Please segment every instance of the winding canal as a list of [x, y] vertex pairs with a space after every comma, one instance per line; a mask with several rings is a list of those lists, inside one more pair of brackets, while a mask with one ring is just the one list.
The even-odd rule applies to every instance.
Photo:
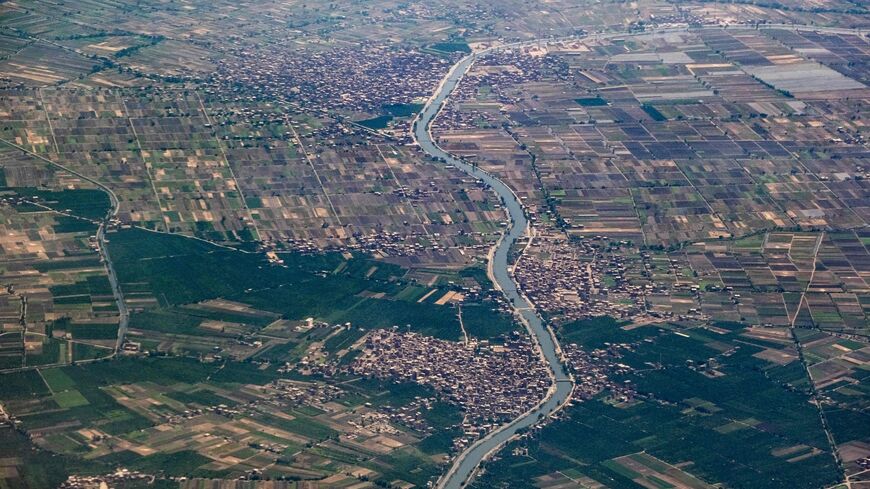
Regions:
[[573, 382], [565, 372], [559, 358], [558, 347], [553, 337], [535, 312], [534, 308], [519, 291], [512, 277], [508, 256], [511, 246], [526, 233], [529, 224], [522, 205], [514, 192], [503, 182], [493, 175], [448, 154], [435, 143], [430, 133], [431, 122], [436, 117], [444, 103], [482, 51], [465, 57], [454, 66], [417, 118], [414, 128], [414, 138], [426, 154], [439, 159], [488, 184], [501, 197], [510, 217], [510, 225], [491, 254], [489, 268], [490, 278], [512, 303], [514, 310], [537, 344], [552, 373], [553, 385], [544, 401], [521, 417], [500, 427], [465, 450], [457, 457], [449, 470], [439, 481], [437, 487], [443, 489], [459, 489], [474, 475], [477, 468], [486, 457], [512, 438], [518, 431], [534, 424], [542, 417], [554, 411], [568, 399], [572, 391]]
[[[430, 126], [447, 99], [476, 60], [496, 48], [491, 48], [466, 56], [454, 65], [416, 119], [413, 130], [414, 139], [425, 153], [459, 169], [473, 177], [482, 180], [494, 190], [502, 200], [510, 217], [509, 227], [491, 254], [488, 273], [495, 284], [513, 304], [514, 311], [529, 332], [550, 368], [553, 381], [553, 386], [544, 400], [530, 411], [513, 421], [500, 427], [481, 439], [457, 456], [451, 467], [438, 482], [438, 489], [459, 489], [469, 482], [484, 459], [500, 448], [522, 429], [533, 425], [541, 418], [558, 409], [570, 397], [574, 381], [565, 373], [559, 358], [559, 348], [552, 335], [535, 312], [534, 308], [519, 291], [512, 277], [508, 256], [510, 248], [528, 229], [528, 221], [518, 197], [506, 184], [493, 175], [452, 156], [437, 145], [431, 135]], [[801, 30], [841, 34], [870, 35], [866, 30], [847, 28], [835, 28], [793, 24], [762, 24], [754, 26], [734, 25], [735, 29], [744, 28]], [[661, 34], [688, 31], [687, 27], [671, 27], [640, 33], [595, 33], [579, 38], [572, 36], [558, 39], [540, 40], [544, 42], [571, 39], [602, 39], [616, 36]], [[539, 43], [535, 40], [506, 45], [501, 48], [515, 48]], [[699, 29], [722, 29], [722, 26], [706, 26]]]

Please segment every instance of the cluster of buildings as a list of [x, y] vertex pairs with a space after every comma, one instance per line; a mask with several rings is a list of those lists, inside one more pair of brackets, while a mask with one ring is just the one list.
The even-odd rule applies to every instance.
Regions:
[[408, 427], [419, 433], [430, 433], [434, 431], [432, 427], [427, 422], [423, 413], [432, 409], [437, 399], [430, 397], [420, 397], [403, 406], [398, 407], [386, 406], [379, 407], [379, 412], [392, 424]]
[[601, 253], [599, 247], [588, 239], [573, 243], [563, 238], [537, 239], [533, 252], [524, 254], [515, 268], [515, 276], [522, 290], [538, 308], [558, 322], [567, 322], [591, 316], [607, 315], [617, 318], [625, 318], [637, 316], [645, 310], [645, 298], [655, 287], [649, 284], [639, 285], [632, 284], [627, 280], [625, 260], [622, 255]]
[[58, 487], [61, 489], [107, 489], [111, 487], [121, 487], [132, 484], [135, 485], [139, 484], [148, 485], [152, 484], [156, 478], [152, 475], [146, 474], [122, 468], [113, 473], [109, 474], [94, 476], [72, 475]]
[[272, 397], [283, 405], [288, 405], [293, 407], [305, 405], [322, 405], [334, 400], [344, 395], [344, 391], [338, 387], [326, 383], [318, 382], [300, 382], [287, 379], [277, 379], [268, 386], [273, 390]]
[[[555, 56], [531, 56], [528, 52], [541, 49], [534, 46], [510, 49], [492, 53], [478, 60], [471, 71], [464, 77], [451, 97], [456, 102], [447, 105], [432, 125], [435, 132], [459, 129], [474, 129], [480, 126], [482, 120], [494, 125], [501, 125], [502, 117], [499, 112], [472, 110], [465, 108], [457, 110], [462, 101], [477, 101], [481, 99], [481, 90], [487, 90], [490, 94], [484, 99], [505, 106], [517, 106], [521, 104], [523, 95], [515, 88], [525, 83], [546, 80], [567, 80], [571, 76], [569, 67], [562, 58]], [[522, 114], [518, 112], [511, 117], [522, 118]]]
[[[518, 417], [542, 400], [552, 383], [546, 367], [540, 360], [527, 336], [517, 332], [502, 337], [503, 343], [472, 342], [468, 345], [395, 330], [373, 330], [365, 336], [361, 354], [348, 366], [343, 367], [347, 373], [403, 382], [412, 382], [433, 388], [439, 399], [458, 405], [465, 415], [462, 427], [463, 435], [454, 441], [454, 449], [460, 450], [502, 423]], [[634, 344], [607, 343], [601, 348], [588, 351], [571, 342], [562, 348], [566, 366], [576, 380], [572, 399], [577, 402], [588, 400], [605, 391], [617, 402], [630, 402], [636, 396], [631, 382], [619, 379], [632, 368], [620, 362], [623, 352], [633, 350]], [[359, 421], [369, 431], [385, 424], [405, 426], [424, 433], [432, 432], [423, 413], [432, 407], [437, 398], [421, 397], [402, 407], [383, 406]]]
[[[361, 414], [358, 418], [346, 421], [349, 425], [357, 428], [359, 432], [390, 435], [399, 433], [399, 430], [393, 424], [393, 419], [389, 414], [379, 411], [368, 411]], [[352, 439], [356, 439], [359, 433], [353, 433], [348, 436]]]
[[[421, 241], [426, 237], [424, 233], [404, 233], [384, 231], [376, 233], [356, 235], [343, 246], [335, 245], [333, 249], [348, 250], [357, 250], [376, 253], [388, 256], [405, 256], [414, 255], [426, 248], [444, 251], [443, 247], [436, 244], [425, 248]], [[310, 239], [298, 238], [288, 238], [281, 242], [285, 248], [304, 253], [320, 253], [324, 248]]]
[[571, 398], [578, 401], [591, 399], [603, 391], [607, 390], [613, 398], [620, 402], [630, 401], [634, 395], [633, 385], [629, 382], [621, 382], [613, 380], [614, 375], [626, 374], [631, 370], [629, 366], [619, 363], [622, 350], [631, 349], [629, 344], [606, 344], [604, 348], [586, 351], [574, 343], [562, 346], [568, 369], [575, 377], [575, 387]]
[[268, 50], [240, 50], [232, 61], [220, 62], [212, 81], [215, 92], [252, 94], [264, 99], [287, 100], [298, 103], [308, 111], [314, 111], [371, 114], [382, 114], [384, 105], [405, 104], [430, 97], [440, 80], [452, 63], [450, 58], [399, 47], [373, 44], [350, 47], [336, 47], [308, 52], [300, 56], [298, 43], [283, 47], [277, 46]]
[[411, 382], [430, 387], [444, 400], [460, 406], [466, 417], [463, 427], [467, 436], [479, 436], [505, 421], [515, 419], [541, 401], [552, 384], [546, 365], [541, 361], [528, 337], [517, 332], [503, 338], [503, 344], [490, 344], [484, 341], [467, 345], [425, 336], [417, 333], [391, 330], [374, 330], [366, 336], [362, 352], [348, 368], [353, 374], [405, 382]]
[[357, 251], [383, 258], [389, 257], [406, 259], [397, 263], [407, 266], [406, 262], [426, 263], [443, 261], [448, 263], [467, 262], [473, 257], [481, 257], [486, 255], [491, 246], [483, 243], [494, 242], [498, 234], [477, 232], [469, 233], [458, 232], [457, 236], [466, 238], [477, 244], [459, 243], [455, 237], [434, 233], [430, 235], [412, 232], [406, 234], [384, 230], [380, 232], [356, 235], [342, 242], [327, 242], [306, 238], [286, 238], [280, 241], [274, 240], [264, 242], [263, 250], [293, 251], [301, 253], [317, 254], [326, 251]]
[[211, 413], [231, 418], [238, 416], [244, 413], [243, 409], [238, 409], [224, 404], [220, 404], [215, 406], [209, 406], [201, 408], [193, 408], [185, 410], [178, 414], [168, 414], [163, 416], [166, 423], [176, 425], [185, 424], [188, 420], [196, 418], [207, 413]]

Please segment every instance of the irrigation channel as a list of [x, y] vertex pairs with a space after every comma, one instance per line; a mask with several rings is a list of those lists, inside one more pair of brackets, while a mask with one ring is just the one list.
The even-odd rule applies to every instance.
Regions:
[[435, 143], [429, 130], [431, 122], [437, 115], [446, 100], [481, 53], [476, 53], [465, 57], [455, 65], [416, 119], [414, 127], [414, 138], [425, 153], [463, 171], [471, 176], [484, 182], [498, 194], [505, 206], [510, 218], [510, 225], [490, 255], [488, 267], [491, 279], [512, 303], [514, 310], [535, 341], [543, 357], [549, 365], [554, 383], [545, 400], [519, 418], [496, 429], [464, 451], [457, 457], [449, 470], [439, 481], [437, 487], [443, 489], [459, 489], [471, 478], [482, 461], [492, 452], [498, 449], [522, 429], [533, 425], [542, 417], [558, 409], [571, 396], [573, 381], [565, 372], [560, 359], [559, 348], [551, 334], [526, 298], [520, 293], [512, 277], [508, 251], [516, 241], [527, 232], [529, 223], [520, 200], [508, 186], [493, 175], [448, 154]]

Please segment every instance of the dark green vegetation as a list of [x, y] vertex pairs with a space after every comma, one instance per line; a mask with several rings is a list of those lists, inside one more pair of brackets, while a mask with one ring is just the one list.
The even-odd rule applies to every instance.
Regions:
[[37, 371], [30, 370], [28, 371], [18, 372], [2, 375], [0, 385], [0, 398], [5, 399], [22, 399], [33, 398], [46, 395], [50, 392]]
[[0, 427], [0, 460], [5, 461], [0, 468], [13, 468], [18, 473], [18, 477], [0, 479], [0, 487], [7, 489], [44, 488], [57, 487], [66, 480], [70, 463], [65, 457], [35, 448], [24, 435], [8, 427]]
[[600, 97], [589, 97], [587, 98], [581, 98], [575, 99], [575, 102], [584, 107], [591, 107], [606, 106], [608, 102]]
[[[49, 208], [83, 218], [97, 220], [105, 217], [110, 207], [109, 197], [104, 191], [93, 189], [62, 190], [56, 191], [31, 188], [0, 188], [0, 195], [20, 197]], [[73, 227], [86, 226], [87, 222], [72, 218], [66, 218], [59, 221], [64, 227]], [[21, 204], [17, 207], [20, 212], [26, 212], [28, 210], [41, 212], [45, 210], [35, 205]], [[64, 232], [75, 231], [79, 229], [72, 229]], [[78, 224], [74, 221], [82, 221]]]
[[188, 308], [181, 306], [174, 306], [165, 308], [144, 311], [134, 315], [131, 319], [131, 327], [141, 329], [172, 333], [195, 334], [204, 332], [198, 328], [201, 323], [207, 320], [228, 321], [250, 326], [251, 330], [260, 328], [271, 322], [269, 318], [251, 315], [237, 314], [227, 311], [212, 311], [200, 309]]
[[[164, 421], [151, 420], [115, 400], [127, 388], [148, 390], [151, 396], [165, 389], [164, 398], [179, 402], [190, 410], [222, 405], [235, 408], [239, 403], [215, 393], [213, 389], [236, 390], [239, 383], [262, 385], [282, 376], [274, 368], [262, 369], [255, 365], [231, 362], [207, 364], [186, 358], [160, 357], [139, 359], [120, 359], [83, 365], [4, 375], [0, 379], [4, 404], [17, 414], [21, 429], [40, 435], [58, 454], [47, 451], [37, 453], [12, 430], [0, 431], [0, 457], [18, 457], [14, 462], [34, 466], [34, 461], [22, 457], [39, 457], [47, 467], [42, 471], [30, 473], [26, 470], [7, 487], [54, 487], [70, 473], [95, 474], [110, 472], [119, 466], [158, 475], [174, 476], [225, 477], [228, 471], [211, 471], [204, 467], [212, 460], [193, 449], [169, 453], [159, 452], [144, 457], [126, 449], [95, 457], [84, 457], [88, 452], [85, 441], [77, 432], [80, 428], [93, 428], [113, 436], [140, 442], [155, 434], [145, 430]], [[287, 411], [294, 419], [288, 419], [266, 409], [252, 414], [250, 420], [307, 438], [311, 442], [290, 449], [301, 459], [312, 456], [361, 464], [383, 473], [379, 480], [409, 480], [421, 486], [442, 469], [429, 456], [447, 451], [462, 417], [455, 406], [435, 401], [430, 408], [420, 407], [424, 418], [433, 429], [430, 435], [408, 428], [409, 433], [422, 439], [418, 447], [406, 447], [388, 454], [332, 450], [340, 433], [317, 418], [325, 412], [312, 406], [303, 406]], [[340, 386], [347, 393], [337, 400], [352, 410], [367, 403], [378, 408], [399, 408], [432, 396], [433, 392], [416, 384], [396, 384], [370, 379], [341, 379]], [[152, 412], [179, 413], [178, 409], [163, 405]], [[5, 453], [7, 446], [17, 451], [12, 455]]]
[[189, 405], [196, 405], [204, 407], [215, 406], [223, 404], [231, 407], [237, 404], [233, 401], [207, 390], [198, 390], [191, 392], [174, 392], [166, 394], [166, 396]]
[[113, 339], [117, 337], [117, 325], [90, 324], [84, 325], [74, 325], [71, 327], [73, 339], [89, 339], [93, 340], [104, 339]]
[[653, 120], [659, 122], [666, 121], [667, 117], [661, 113], [658, 109], [651, 105], [647, 104], [643, 104], [641, 107]]
[[380, 116], [374, 118], [357, 121], [357, 124], [372, 129], [376, 130], [383, 129], [387, 128], [389, 123], [393, 118], [392, 116], [388, 115]]
[[513, 323], [511, 318], [505, 315], [497, 313], [494, 309], [485, 305], [469, 305], [463, 306], [461, 310], [463, 322], [466, 331], [470, 336], [480, 338], [492, 338], [514, 329]]
[[448, 452], [452, 445], [453, 440], [462, 435], [462, 431], [460, 425], [463, 419], [461, 414], [456, 407], [442, 402], [437, 402], [431, 409], [423, 413], [426, 420], [436, 431], [422, 440], [417, 446], [423, 452], [429, 454], [435, 454]]
[[451, 42], [441, 42], [433, 44], [430, 47], [434, 50], [445, 53], [451, 53], [455, 52], [464, 53], [470, 53], [471, 49], [466, 42], [458, 41], [453, 41]]
[[[257, 309], [277, 314], [287, 319], [299, 320], [312, 317], [331, 323], [351, 322], [355, 326], [370, 328], [408, 325], [423, 333], [447, 339], [459, 339], [460, 330], [456, 308], [401, 299], [399, 293], [409, 285], [402, 278], [406, 271], [399, 267], [361, 257], [346, 260], [339, 254], [317, 255], [282, 254], [286, 267], [270, 264], [262, 255], [234, 251], [179, 237], [137, 230], [126, 230], [109, 235], [110, 251], [117, 264], [118, 277], [125, 292], [145, 290], [156, 298], [162, 308], [132, 315], [131, 324], [133, 328], [193, 334], [205, 319], [239, 321], [257, 328], [266, 325], [261, 319], [230, 317], [222, 312], [219, 316], [200, 310], [193, 311], [179, 306], [221, 297], [248, 304]], [[491, 337], [512, 329], [511, 320], [485, 303], [463, 307], [463, 315], [470, 328], [469, 333], [481, 337]], [[384, 294], [384, 298], [372, 298], [373, 294]]]
[[825, 411], [827, 421], [835, 439], [840, 444], [852, 441], [862, 441], [870, 439], [870, 414], [849, 409], [830, 408]]
[[377, 117], [356, 121], [356, 123], [367, 128], [375, 130], [386, 129], [394, 118], [409, 118], [415, 116], [422, 108], [424, 104], [416, 103], [408, 103], [404, 104], [387, 104], [382, 107], [383, 113]]
[[[186, 450], [173, 453], [158, 453], [144, 457], [129, 451], [118, 452], [101, 458], [100, 462], [110, 466], [115, 466], [119, 465], [147, 473], [160, 473], [170, 476], [194, 476], [209, 477], [211, 471], [200, 470], [199, 467], [210, 462], [210, 459], [195, 452]], [[220, 476], [219, 472], [213, 475]]]
[[416, 103], [411, 103], [407, 104], [388, 104], [383, 107], [388, 114], [394, 117], [411, 117], [415, 115], [423, 108], [424, 104]]
[[[532, 487], [533, 479], [545, 474], [574, 469], [613, 488], [636, 488], [641, 487], [614, 469], [613, 458], [643, 451], [671, 464], [691, 463], [685, 470], [711, 483], [721, 483], [734, 488], [819, 488], [837, 482], [839, 475], [816, 411], [805, 391], [781, 382], [780, 377], [789, 374], [791, 365], [779, 366], [751, 356], [767, 346], [757, 339], [740, 336], [741, 328], [719, 334], [702, 328], [680, 331], [649, 326], [626, 330], [613, 320], [602, 318], [568, 324], [559, 331], [563, 343], [576, 343], [591, 350], [607, 343], [629, 343], [635, 345], [620, 361], [633, 367], [634, 372], [616, 380], [633, 382], [637, 389], [637, 400], [617, 405], [605, 396], [567, 408], [567, 418], [550, 424], [524, 444], [535, 463], [525, 456], [512, 456], [510, 449], [503, 451], [504, 458], [494, 463], [474, 487]], [[707, 367], [691, 368], [704, 363]]]

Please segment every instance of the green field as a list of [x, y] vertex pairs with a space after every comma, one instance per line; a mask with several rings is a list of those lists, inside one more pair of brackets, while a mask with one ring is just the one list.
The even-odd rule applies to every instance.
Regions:
[[461, 53], [470, 53], [471, 49], [467, 43], [459, 41], [454, 42], [443, 42], [432, 44], [431, 48], [437, 51], [448, 53], [458, 52]]
[[54, 368], [56, 369], [45, 369], [40, 372], [43, 378], [53, 392], [59, 392], [74, 388], [76, 386], [75, 381], [66, 374], [63, 369]]
[[587, 98], [579, 98], [574, 101], [579, 105], [583, 107], [593, 107], [606, 106], [608, 102], [600, 97], [589, 97]]
[[394, 117], [390, 115], [384, 115], [372, 118], [356, 121], [356, 123], [367, 128], [377, 130], [384, 129], [388, 127], [389, 123]]
[[77, 390], [68, 390], [60, 393], [55, 393], [53, 397], [55, 401], [63, 409], [85, 406], [89, 404], [88, 400]]
[[410, 117], [415, 115], [423, 108], [424, 104], [416, 103], [411, 103], [407, 104], [390, 104], [383, 107], [388, 114], [394, 117]]
[[[779, 381], [778, 377], [789, 368], [767, 363], [751, 355], [763, 349], [739, 335], [739, 328], [725, 334], [716, 334], [703, 330], [690, 330], [688, 338], [658, 327], [647, 326], [626, 331], [616, 322], [606, 317], [565, 325], [559, 332], [563, 342], [577, 343], [589, 349], [601, 347], [606, 343], [632, 343], [638, 346], [624, 354], [620, 362], [635, 367], [636, 371], [620, 379], [636, 384], [639, 400], [629, 405], [618, 406], [608, 402], [606, 396], [578, 404], [566, 410], [566, 417], [549, 425], [527, 445], [535, 464], [524, 464], [528, 458], [513, 456], [507, 448], [499, 461], [490, 463], [486, 473], [473, 487], [532, 487], [533, 478], [557, 471], [573, 469], [612, 488], [637, 487], [622, 467], [614, 464], [611, 459], [642, 451], [671, 464], [690, 462], [687, 472], [709, 483], [721, 483], [733, 488], [816, 488], [835, 483], [839, 476], [816, 410], [808, 401], [808, 394]], [[796, 463], [789, 463], [772, 453], [797, 446], [815, 447], [820, 453]], [[716, 357], [720, 376], [710, 377], [687, 367], [687, 360], [702, 362]], [[721, 344], [739, 346], [727, 356], [721, 355]], [[852, 437], [866, 436], [866, 431], [859, 428]], [[851, 426], [861, 425], [857, 418], [847, 422]], [[736, 420], [742, 420], [739, 429], [732, 428]]]
[[[50, 208], [84, 218], [97, 220], [105, 217], [110, 207], [109, 196], [103, 190], [87, 189], [63, 190], [56, 191], [32, 188], [5, 188], [0, 191], [12, 191], [19, 196], [32, 200]], [[59, 221], [62, 226], [72, 227], [87, 226], [80, 223], [73, 223], [72, 217]]]
[[[131, 328], [190, 334], [213, 334], [197, 330], [204, 319], [244, 322], [257, 329], [269, 322], [263, 318], [181, 307], [186, 304], [217, 298], [225, 298], [251, 305], [255, 309], [281, 315], [284, 319], [299, 320], [312, 317], [334, 324], [350, 322], [355, 326], [369, 328], [411, 325], [414, 329], [437, 337], [456, 340], [461, 334], [456, 309], [452, 306], [415, 302], [416, 294], [403, 293], [409, 285], [401, 280], [406, 271], [399, 267], [359, 257], [347, 261], [338, 254], [316, 255], [283, 254], [286, 267], [270, 265], [263, 255], [226, 250], [185, 238], [135, 230], [128, 230], [110, 234], [110, 251], [117, 264], [117, 272], [123, 290], [148, 290], [163, 307], [132, 314]], [[511, 318], [484, 304], [463, 307], [463, 317], [468, 323], [469, 333], [480, 338], [489, 338], [513, 329]], [[367, 297], [368, 293], [388, 293], [384, 299]]]

